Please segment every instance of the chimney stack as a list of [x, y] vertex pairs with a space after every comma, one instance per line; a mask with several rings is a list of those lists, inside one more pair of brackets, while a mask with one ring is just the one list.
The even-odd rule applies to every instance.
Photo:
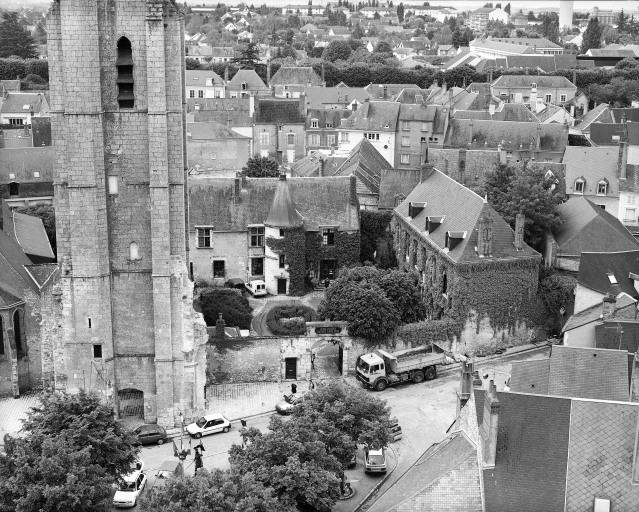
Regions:
[[627, 177], [627, 169], [628, 147], [627, 142], [622, 138], [619, 143], [618, 162], [618, 175], [619, 179], [625, 180]]
[[270, 57], [269, 60], [267, 62], [267, 67], [266, 86], [269, 87], [270, 87], [271, 79], [271, 62]]
[[530, 106], [530, 110], [534, 113], [538, 112], [537, 111], [537, 88], [538, 87], [535, 86], [531, 87], [529, 104]]
[[461, 410], [466, 404], [470, 398], [474, 386], [472, 385], [474, 368], [472, 362], [462, 362], [461, 373], [460, 388], [457, 394], [457, 415], [458, 417]]
[[515, 248], [519, 251], [523, 249], [524, 239], [525, 217], [523, 213], [518, 213], [516, 216], [515, 230], [514, 241]]
[[540, 151], [541, 144], [542, 130], [542, 125], [543, 124], [539, 123], [537, 125], [536, 150], [539, 151]]
[[493, 220], [488, 214], [484, 214], [479, 221], [477, 249], [480, 258], [488, 257], [492, 257], [493, 222]]
[[469, 145], [473, 143], [473, 121], [474, 120], [470, 119], [469, 124], [469, 130], [468, 143]]
[[616, 307], [616, 298], [613, 294], [609, 293], [604, 298], [602, 304], [602, 317], [604, 320], [612, 317], [615, 311]]
[[577, 74], [576, 70], [573, 70], [572, 75], [572, 82], [576, 87], [577, 85]]
[[229, 81], [229, 67], [227, 66], [226, 65], [224, 73], [224, 77], [225, 85], [228, 85]]
[[216, 341], [224, 341], [226, 336], [225, 335], [225, 322], [223, 318], [222, 313], [220, 312], [216, 321], [215, 328], [215, 337]]
[[506, 152], [503, 145], [503, 141], [499, 143], [497, 148], [498, 150], [499, 157], [499, 161], [501, 165], [506, 165], [507, 163]]
[[321, 78], [322, 84], [325, 88], [326, 87], [325, 74], [325, 70], [324, 63], [322, 63], [321, 68]]
[[483, 418], [480, 428], [480, 440], [482, 447], [483, 468], [494, 468], [496, 457], [498, 430], [498, 423], [500, 403], [497, 396], [496, 387], [492, 378], [489, 383], [488, 389], [485, 394]]
[[324, 177], [325, 171], [325, 161], [320, 154], [319, 161], [319, 177]]
[[234, 180], [234, 197], [235, 201], [239, 201], [241, 188], [241, 178], [237, 174]]

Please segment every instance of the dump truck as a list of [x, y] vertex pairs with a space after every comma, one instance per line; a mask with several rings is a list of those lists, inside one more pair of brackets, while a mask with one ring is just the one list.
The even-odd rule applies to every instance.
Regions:
[[420, 382], [437, 378], [437, 365], [443, 363], [446, 358], [444, 350], [433, 342], [424, 346], [390, 353], [383, 350], [376, 350], [371, 353], [364, 354], [358, 357], [356, 367], [356, 377], [366, 388], [381, 391], [390, 386], [405, 382]]

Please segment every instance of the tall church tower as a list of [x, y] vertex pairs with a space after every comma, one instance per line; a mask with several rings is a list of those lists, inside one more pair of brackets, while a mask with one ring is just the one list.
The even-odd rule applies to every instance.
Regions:
[[60, 334], [54, 342], [50, 379], [57, 389], [91, 389], [113, 397], [119, 416], [141, 416], [145, 421], [173, 425], [181, 412], [188, 418], [204, 408], [206, 329], [200, 315], [192, 310], [192, 288], [187, 272], [186, 187], [185, 154], [183, 20], [173, 0], [54, 0], [48, 20], [52, 128], [56, 153], [54, 182], [58, 253], [62, 274], [57, 289]]

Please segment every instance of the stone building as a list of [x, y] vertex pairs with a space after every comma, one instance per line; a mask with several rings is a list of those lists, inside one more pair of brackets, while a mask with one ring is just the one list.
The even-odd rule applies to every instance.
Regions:
[[457, 324], [455, 336], [458, 346], [450, 349], [462, 352], [474, 352], [479, 345], [496, 343], [503, 337], [525, 339], [529, 336], [526, 320], [537, 291], [538, 272], [541, 256], [523, 241], [523, 215], [518, 218], [516, 233], [483, 198], [434, 168], [395, 209], [391, 226], [399, 268], [419, 271], [422, 294], [430, 319], [448, 318]]
[[306, 154], [306, 142], [305, 131], [306, 115], [304, 98], [292, 99], [259, 98], [256, 103], [253, 130], [253, 152], [255, 156], [270, 157], [285, 165], [291, 165]]
[[52, 344], [51, 352], [43, 362], [43, 379], [58, 390], [92, 389], [114, 398], [119, 416], [137, 416], [145, 421], [174, 426], [181, 414], [190, 418], [204, 408], [206, 331], [202, 317], [192, 309], [192, 288], [187, 274], [185, 125], [184, 118], [184, 43], [183, 20], [173, 0], [56, 0], [48, 13], [48, 31], [52, 122], [56, 152], [54, 186], [60, 278], [56, 286], [58, 332], [43, 341]]

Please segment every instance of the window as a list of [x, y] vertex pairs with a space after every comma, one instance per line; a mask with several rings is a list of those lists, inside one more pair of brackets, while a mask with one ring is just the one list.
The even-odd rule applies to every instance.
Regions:
[[531, 82], [531, 87], [532, 89], [536, 89], [537, 87], [537, 85], [534, 81], [532, 84]]
[[225, 261], [223, 260], [214, 260], [213, 263], [213, 277], [216, 278], [224, 278], [225, 276]]
[[318, 134], [313, 134], [309, 135], [309, 145], [314, 146], [319, 146], [320, 144], [320, 135]]
[[129, 250], [129, 259], [132, 261], [136, 261], [141, 259], [139, 255], [139, 248], [137, 243], [133, 241], [130, 245]]
[[311, 128], [318, 128], [318, 120], [316, 119], [311, 119]]
[[279, 257], [279, 268], [285, 268], [285, 256], [284, 254], [280, 254]]
[[567, 98], [566, 94], [561, 94], [560, 96], [560, 100], [563, 104], [564, 101], [565, 103]]
[[19, 184], [16, 182], [10, 182], [9, 185], [9, 195], [11, 196], [15, 196], [19, 195]]
[[9, 120], [9, 124], [15, 126], [21, 126], [24, 124], [24, 120], [21, 118], [10, 118]]
[[287, 136], [287, 145], [294, 145], [295, 143], [295, 134], [293, 133], [288, 133]]
[[408, 136], [402, 136], [401, 141], [401, 146], [406, 147], [410, 146], [410, 137]]
[[22, 356], [24, 352], [24, 342], [23, 331], [22, 318], [19, 311], [15, 311], [13, 316], [14, 330], [14, 336], [17, 353], [18, 356]]
[[100, 344], [94, 344], [93, 347], [93, 358], [96, 359], [101, 359], [102, 357], [102, 345]]
[[575, 193], [582, 194], [584, 193], [585, 187], [585, 180], [581, 179], [577, 179], [574, 184], [574, 187]]
[[327, 144], [328, 146], [332, 146], [336, 145], [336, 137], [334, 134], [331, 134], [327, 135]]
[[198, 90], [198, 98], [204, 98], [204, 91], [202, 90]]
[[279, 230], [279, 236], [283, 238], [285, 235], [285, 230], [281, 228]]
[[134, 107], [134, 93], [132, 49], [131, 42], [125, 37], [118, 39], [117, 48], [117, 58], [116, 62], [117, 72], [118, 97], [117, 98], [118, 104], [121, 109], [130, 109]]
[[333, 123], [331, 122], [326, 122], [325, 124], [325, 128], [333, 128]]
[[410, 155], [408, 154], [401, 154], [400, 157], [400, 163], [406, 165], [410, 163]]
[[242, 82], [241, 85], [241, 90], [245, 91], [246, 89], [247, 91], [247, 84], [246, 82]]
[[545, 102], [547, 103], [551, 103], [552, 101], [552, 95], [550, 94], [546, 94], [545, 97]]
[[344, 144], [344, 142], [349, 142], [349, 132], [341, 132], [341, 140]]
[[602, 180], [598, 182], [597, 187], [597, 195], [606, 195], [607, 193], [607, 189], [608, 185], [607, 181], [603, 180]]
[[260, 276], [264, 275], [264, 259], [265, 258], [262, 257], [258, 258], [251, 258], [251, 275], [254, 276]]
[[270, 143], [270, 134], [267, 132], [261, 132], [259, 135], [259, 142], [261, 146], [268, 146]]
[[400, 205], [405, 199], [406, 197], [402, 194], [397, 194], [394, 199], [395, 199], [394, 206], [396, 207]]
[[118, 193], [118, 178], [117, 176], [109, 175], [108, 178], [108, 193], [111, 195], [117, 195]]
[[264, 247], [264, 226], [259, 226], [257, 227], [249, 227], [250, 241], [250, 247]]
[[380, 136], [380, 134], [378, 133], [365, 133], [365, 137], [370, 140], [379, 140]]
[[636, 208], [625, 208], [624, 219], [624, 221], [628, 221], [633, 222], [637, 220], [636, 212]]
[[427, 122], [422, 122], [421, 125], [421, 131], [429, 131], [429, 127]]
[[212, 228], [196, 228], [197, 236], [197, 248], [212, 248], [211, 237]]
[[189, 97], [191, 98], [195, 98], [195, 90], [191, 90], [193, 89], [189, 90]]
[[0, 320], [0, 356], [5, 354], [4, 337], [4, 332], [3, 321], [1, 317]]
[[410, 126], [408, 121], [402, 121], [401, 123], [401, 127], [403, 131], [406, 131], [410, 130]]
[[33, 177], [36, 178], [40, 178], [40, 172], [38, 171], [34, 171], [33, 173]]
[[322, 245], [329, 246], [330, 246], [334, 245], [335, 237], [335, 228], [322, 228]]

